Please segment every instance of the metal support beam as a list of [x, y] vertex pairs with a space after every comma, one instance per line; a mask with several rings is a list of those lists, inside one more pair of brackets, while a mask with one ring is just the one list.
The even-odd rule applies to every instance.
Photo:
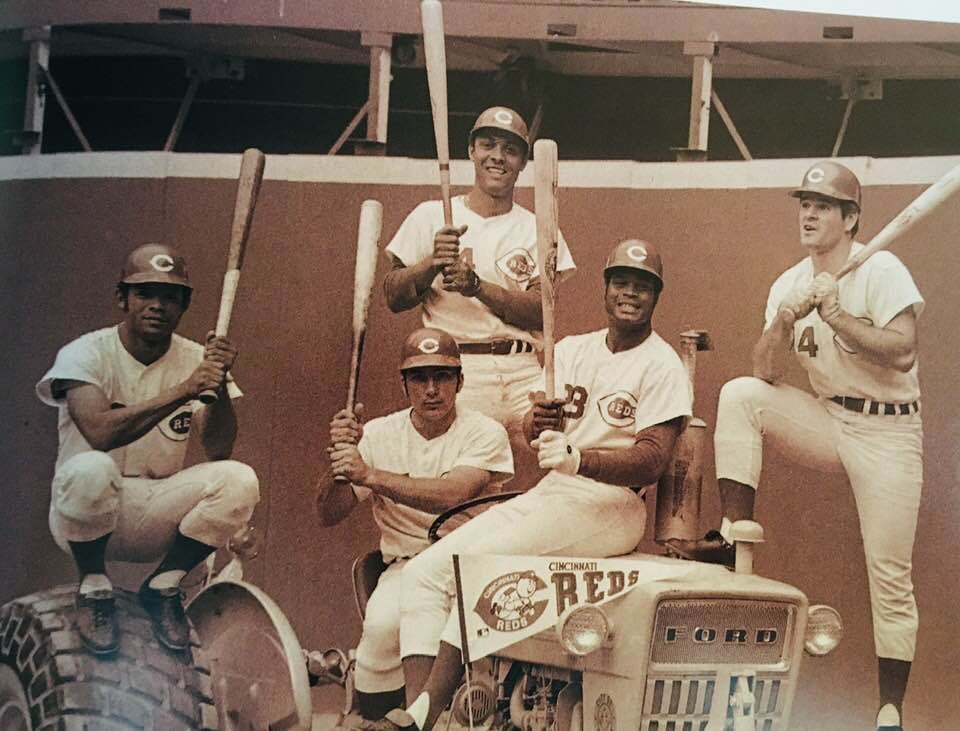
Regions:
[[371, 105], [369, 99], [359, 110], [329, 150], [327, 155], [335, 155], [340, 149], [363, 119], [367, 114]]
[[188, 87], [182, 100], [176, 117], [163, 148], [165, 152], [169, 152], [173, 150], [181, 132], [185, 120], [199, 87], [203, 80], [200, 74], [196, 74], [190, 80]]
[[41, 154], [42, 137], [46, 97], [44, 83], [44, 74], [49, 64], [50, 42], [50, 26], [26, 29], [23, 34], [23, 40], [29, 43], [29, 61], [26, 86], [23, 130], [21, 142], [23, 154], [36, 155]]
[[743, 159], [748, 161], [753, 159], [746, 145], [738, 131], [731, 117], [727, 111], [715, 89], [711, 93], [712, 102], [738, 149]]
[[78, 139], [85, 152], [91, 152], [92, 149], [87, 139], [81, 129], [58, 85], [48, 69], [43, 71], [44, 78], [51, 91], [52, 91], [68, 122]]
[[831, 153], [831, 157], [837, 157], [845, 135], [853, 108], [857, 100], [853, 95], [847, 101], [841, 125]]
[[688, 139], [687, 148], [675, 148], [678, 161], [701, 161], [707, 159], [709, 128], [709, 121], [712, 93], [712, 58], [717, 52], [717, 39], [715, 34], [711, 34], [709, 40], [685, 42], [683, 48], [684, 55], [693, 56], [693, 66]]
[[388, 33], [364, 32], [361, 35], [361, 44], [370, 48], [369, 86], [368, 97], [369, 105], [366, 140], [371, 143], [375, 143], [386, 147], [389, 115], [389, 101], [391, 76], [391, 59], [392, 35]]

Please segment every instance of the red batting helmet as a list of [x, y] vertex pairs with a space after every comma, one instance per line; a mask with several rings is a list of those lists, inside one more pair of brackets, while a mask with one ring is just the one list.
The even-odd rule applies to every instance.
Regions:
[[816, 194], [839, 201], [853, 202], [859, 209], [861, 202], [861, 190], [860, 183], [856, 175], [846, 167], [830, 160], [817, 163], [806, 171], [801, 186], [797, 189], [790, 192], [791, 197], [799, 197], [805, 193]]
[[454, 367], [459, 368], [461, 364], [459, 348], [455, 340], [445, 331], [435, 328], [420, 328], [409, 335], [404, 342], [401, 351], [401, 371], [414, 368], [433, 366], [438, 367]]
[[479, 130], [486, 128], [492, 128], [508, 132], [519, 138], [524, 144], [525, 148], [529, 148], [529, 135], [527, 125], [521, 116], [514, 110], [500, 106], [496, 106], [487, 109], [480, 114], [472, 127], [469, 137], [471, 143]]
[[176, 249], [159, 243], [148, 243], [138, 247], [129, 254], [120, 274], [120, 284], [157, 283], [172, 284], [191, 289], [185, 259]]
[[605, 281], [609, 276], [610, 269], [619, 268], [629, 268], [644, 271], [654, 275], [661, 290], [663, 286], [663, 274], [661, 257], [657, 248], [648, 242], [638, 239], [626, 239], [617, 244], [608, 256], [604, 268], [604, 275]]

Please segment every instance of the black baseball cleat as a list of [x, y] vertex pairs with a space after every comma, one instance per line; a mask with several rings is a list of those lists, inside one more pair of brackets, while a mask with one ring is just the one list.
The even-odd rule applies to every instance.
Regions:
[[75, 626], [84, 645], [93, 653], [103, 655], [115, 653], [119, 646], [119, 629], [116, 617], [114, 595], [110, 589], [101, 589], [82, 594], [78, 590], [75, 601]]
[[190, 641], [190, 633], [189, 626], [182, 604], [183, 594], [179, 587], [174, 587], [162, 589], [153, 589], [144, 583], [139, 592], [139, 598], [141, 604], [151, 619], [155, 636], [161, 644], [173, 651], [181, 651], [189, 647]]
[[692, 540], [672, 539], [667, 541], [666, 545], [669, 552], [679, 557], [702, 562], [723, 565], [732, 570], [735, 566], [736, 558], [736, 552], [735, 547], [723, 538], [719, 531], [711, 530], [701, 539]]

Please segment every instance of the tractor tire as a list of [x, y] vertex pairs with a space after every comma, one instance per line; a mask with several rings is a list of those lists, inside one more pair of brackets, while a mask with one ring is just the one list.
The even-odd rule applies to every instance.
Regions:
[[0, 608], [0, 731], [129, 731], [136, 728], [151, 731], [181, 731], [214, 730], [220, 727], [212, 698], [210, 674], [195, 638], [190, 649], [179, 653], [167, 650], [155, 639], [149, 619], [133, 593], [116, 590], [117, 614], [121, 637], [118, 652], [100, 657], [87, 650], [73, 626], [75, 586], [62, 586], [13, 600]]

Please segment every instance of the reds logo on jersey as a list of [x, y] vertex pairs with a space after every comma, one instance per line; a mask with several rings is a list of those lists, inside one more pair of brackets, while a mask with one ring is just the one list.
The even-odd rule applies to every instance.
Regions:
[[158, 424], [158, 427], [164, 436], [174, 441], [184, 441], [188, 436], [192, 420], [192, 412], [189, 410], [180, 410]]
[[634, 425], [636, 413], [637, 401], [634, 395], [625, 391], [620, 391], [603, 397], [598, 400], [598, 406], [601, 418], [612, 427], [623, 428]]
[[515, 249], [506, 254], [497, 261], [497, 268], [509, 278], [520, 284], [526, 283], [533, 277], [536, 271], [536, 262], [526, 250], [522, 249]]

